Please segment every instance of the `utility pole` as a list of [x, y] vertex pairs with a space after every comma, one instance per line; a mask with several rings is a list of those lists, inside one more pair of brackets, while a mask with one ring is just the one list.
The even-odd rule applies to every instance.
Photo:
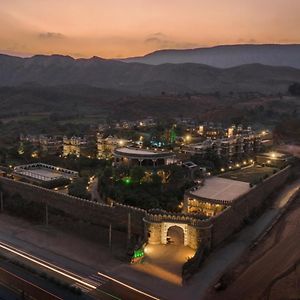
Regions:
[[3, 197], [3, 193], [1, 190], [0, 195], [0, 211], [3, 212], [4, 208]]
[[112, 247], [112, 226], [110, 223], [109, 228], [109, 249], [113, 248]]
[[48, 205], [49, 204], [45, 203], [45, 223], [47, 227], [48, 225]]
[[128, 236], [127, 238], [128, 246], [130, 245], [131, 237], [131, 214], [129, 211], [128, 216]]

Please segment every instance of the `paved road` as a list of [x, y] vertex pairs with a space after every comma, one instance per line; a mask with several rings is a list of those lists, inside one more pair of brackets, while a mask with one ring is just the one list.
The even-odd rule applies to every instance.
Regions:
[[1, 285], [1, 282], [0, 284], [0, 300], [22, 300], [21, 295], [17, 295], [17, 294], [10, 290], [6, 287]]
[[204, 296], [206, 291], [219, 277], [227, 268], [238, 260], [243, 253], [250, 245], [270, 224], [277, 215], [282, 207], [286, 204], [289, 199], [300, 187], [300, 179], [288, 185], [277, 196], [273, 206], [264, 213], [254, 224], [247, 227], [240, 232], [234, 240], [225, 246], [211, 254], [201, 269], [190, 281], [187, 285], [175, 299], [202, 299]]
[[4, 241], [3, 234], [1, 234], [0, 245], [1, 252], [7, 253], [14, 258], [27, 264], [31, 264], [35, 267], [53, 275], [62, 277], [69, 282], [73, 283], [73, 285], [80, 288], [84, 292], [94, 299], [109, 300], [119, 300], [123, 299], [130, 300], [142, 300], [146, 299], [153, 300], [159, 300], [144, 292], [115, 279], [115, 278], [109, 276], [105, 273], [100, 273], [94, 269], [67, 258], [51, 252], [21, 240], [14, 239], [13, 243], [6, 240], [12, 240], [6, 236]]

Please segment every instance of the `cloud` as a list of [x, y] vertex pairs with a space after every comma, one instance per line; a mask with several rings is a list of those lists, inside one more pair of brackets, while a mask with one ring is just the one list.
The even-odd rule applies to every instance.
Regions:
[[165, 48], [163, 49], [170, 48], [193, 48], [199, 46], [198, 44], [188, 42], [180, 41], [173, 40], [166, 35], [160, 32], [158, 32], [148, 36], [144, 41], [145, 43], [149, 45], [149, 44], [156, 48], [161, 48], [159, 49]]
[[42, 32], [44, 33], [39, 33], [38, 36], [40, 39], [63, 39], [65, 36], [63, 34], [55, 32]]

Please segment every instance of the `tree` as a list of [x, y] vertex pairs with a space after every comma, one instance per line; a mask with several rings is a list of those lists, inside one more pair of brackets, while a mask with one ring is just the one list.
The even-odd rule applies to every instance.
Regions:
[[133, 182], [136, 183], [140, 183], [145, 174], [145, 172], [144, 168], [139, 166], [137, 166], [133, 167], [130, 171], [130, 176]]
[[88, 199], [89, 198], [89, 194], [86, 189], [88, 181], [87, 178], [77, 178], [73, 183], [69, 185], [69, 194], [76, 197]]

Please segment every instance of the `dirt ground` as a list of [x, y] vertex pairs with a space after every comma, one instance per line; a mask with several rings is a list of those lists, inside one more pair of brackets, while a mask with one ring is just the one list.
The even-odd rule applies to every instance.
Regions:
[[[46, 227], [45, 225], [35, 224], [28, 222], [28, 221], [5, 214], [0, 214], [0, 240], [4, 239], [13, 243], [15, 239], [20, 242], [24, 241], [24, 247], [28, 244], [35, 246], [38, 253], [40, 249], [44, 249], [68, 258], [72, 260], [80, 262], [85, 265], [89, 266], [110, 268], [118, 265], [120, 262], [117, 257], [119, 256], [122, 251], [120, 243], [117, 239], [117, 234], [114, 242], [114, 233], [112, 233], [113, 241], [113, 247], [112, 252], [108, 247], [108, 243], [102, 244], [87, 240], [72, 234], [58, 230], [50, 226]], [[99, 231], [99, 234], [107, 234], [106, 231]]]
[[290, 206], [287, 212], [275, 226], [269, 235], [255, 248], [244, 255], [237, 266], [229, 273], [233, 280], [229, 285], [226, 290], [218, 292], [210, 290], [204, 299], [209, 300], [241, 300], [260, 299], [277, 300], [300, 299], [300, 198], [297, 198]]

